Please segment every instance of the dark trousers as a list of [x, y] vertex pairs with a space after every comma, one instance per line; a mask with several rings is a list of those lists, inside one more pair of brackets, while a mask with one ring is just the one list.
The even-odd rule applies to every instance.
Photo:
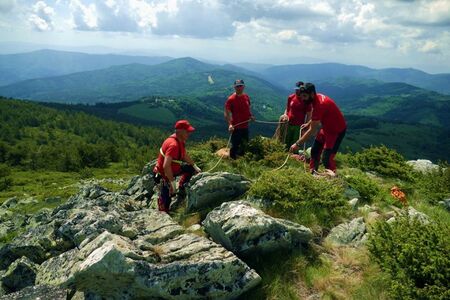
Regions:
[[[345, 130], [338, 134], [330, 134], [325, 132], [321, 129], [314, 141], [311, 151], [310, 170], [313, 171], [317, 171], [319, 167], [320, 161], [321, 156], [324, 167], [331, 170], [335, 172], [336, 170], [336, 163], [334, 159], [337, 152], [344, 137], [347, 131]], [[322, 155], [323, 151], [323, 157]]]
[[249, 137], [249, 129], [247, 128], [235, 128], [232, 134], [231, 139], [230, 158], [234, 159], [238, 158], [236, 157], [244, 155], [245, 151], [246, 144], [248, 143]]
[[[167, 178], [162, 178], [161, 186], [159, 194], [158, 203], [158, 207], [159, 211], [169, 212], [169, 210], [172, 198], [170, 194], [170, 184]], [[179, 191], [184, 190], [186, 186], [189, 182], [191, 178], [195, 173], [195, 170], [192, 165], [182, 164], [180, 173], [174, 174], [174, 177], [181, 175], [179, 183]]]

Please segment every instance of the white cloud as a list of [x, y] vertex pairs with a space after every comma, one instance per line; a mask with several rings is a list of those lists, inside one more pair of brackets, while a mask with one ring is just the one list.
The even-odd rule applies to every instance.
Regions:
[[43, 1], [39, 1], [34, 4], [32, 8], [32, 12], [28, 19], [33, 28], [39, 31], [48, 31], [53, 29], [54, 24], [53, 26], [52, 17], [56, 14], [53, 8], [49, 6]]
[[423, 44], [419, 49], [420, 52], [427, 53], [440, 53], [440, 49], [438, 43], [437, 43], [434, 41], [428, 40], [423, 43]]

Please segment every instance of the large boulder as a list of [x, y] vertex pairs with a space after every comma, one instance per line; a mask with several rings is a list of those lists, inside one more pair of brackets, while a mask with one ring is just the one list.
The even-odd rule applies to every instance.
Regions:
[[250, 187], [250, 181], [241, 175], [224, 172], [211, 173], [205, 172], [194, 176], [191, 180], [187, 198], [187, 208], [189, 212], [208, 207], [213, 207], [221, 203], [234, 200], [242, 196]]
[[269, 252], [282, 249], [291, 249], [296, 248], [301, 244], [305, 245], [312, 239], [313, 235], [310, 229], [296, 223], [281, 219], [271, 217], [262, 211], [251, 206], [249, 202], [245, 201], [234, 201], [224, 203], [210, 212], [202, 223], [206, 231], [212, 238], [215, 242], [219, 243], [232, 252], [239, 255], [246, 255]]
[[413, 160], [407, 161], [407, 164], [413, 167], [414, 170], [418, 172], [425, 173], [429, 173], [435, 170], [439, 170], [439, 166], [435, 164], [434, 164], [429, 160], [421, 159], [417, 159], [419, 160]]
[[325, 240], [327, 243], [331, 243], [332, 245], [343, 246], [345, 245], [350, 246], [359, 246], [363, 244], [367, 241], [367, 229], [363, 217], [358, 217], [347, 223], [343, 223], [333, 228], [328, 235]]
[[148, 248], [148, 250], [140, 250], [131, 239], [105, 232], [79, 250], [75, 249], [47, 261], [41, 265], [37, 280], [38, 284], [48, 284], [66, 287], [74, 286], [79, 290], [90, 292], [108, 299], [133, 299], [137, 298], [148, 299], [193, 299], [198, 298], [221, 299], [232, 299], [258, 284], [261, 279], [256, 273], [231, 253], [218, 245], [202, 237], [191, 234], [183, 234]]
[[35, 282], [37, 267], [37, 265], [35, 264], [26, 257], [22, 257], [10, 265], [8, 269], [5, 273], [0, 279], [2, 285], [4, 289], [8, 292], [15, 292], [20, 290], [28, 286], [33, 286]]

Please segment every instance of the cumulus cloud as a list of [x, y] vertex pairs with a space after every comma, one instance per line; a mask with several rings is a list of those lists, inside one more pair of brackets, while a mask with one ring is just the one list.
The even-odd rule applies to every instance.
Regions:
[[39, 1], [34, 4], [32, 8], [32, 12], [29, 17], [28, 20], [33, 27], [35, 29], [39, 31], [49, 31], [53, 29], [53, 25], [52, 18], [54, 16], [55, 12], [53, 8], [49, 6], [43, 1]]

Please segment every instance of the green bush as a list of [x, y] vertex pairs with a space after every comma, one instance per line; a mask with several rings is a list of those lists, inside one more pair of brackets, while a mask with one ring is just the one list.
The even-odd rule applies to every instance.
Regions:
[[378, 147], [371, 147], [355, 154], [351, 159], [352, 166], [359, 168], [364, 171], [373, 171], [379, 174], [387, 177], [398, 178], [404, 180], [410, 181], [413, 179], [412, 175], [413, 171], [412, 167], [407, 164], [403, 156], [394, 150], [390, 149], [385, 146]]
[[448, 239], [449, 227], [441, 222], [424, 224], [415, 218], [411, 218], [407, 216], [402, 216], [392, 223], [381, 222], [376, 224], [371, 233], [368, 243], [368, 248], [371, 255], [381, 268], [391, 276], [390, 293], [394, 299], [450, 299], [450, 239]]
[[360, 195], [360, 200], [367, 203], [371, 203], [382, 195], [382, 190], [376, 181], [370, 178], [362, 172], [357, 172], [356, 174], [346, 175], [345, 180], [350, 187], [358, 191]]
[[436, 204], [440, 201], [450, 196], [450, 167], [447, 163], [443, 163], [438, 170], [435, 170], [429, 173], [423, 174], [417, 174], [416, 181], [416, 186], [418, 190], [422, 197], [432, 204]]
[[275, 208], [281, 211], [290, 218], [300, 222], [307, 222], [305, 223], [317, 222], [321, 225], [329, 225], [333, 223], [337, 217], [345, 213], [345, 207], [347, 204], [343, 196], [343, 183], [338, 180], [329, 180], [321, 178], [316, 178], [309, 174], [293, 169], [289, 169], [277, 172], [271, 171], [264, 172], [261, 176], [251, 187], [249, 191], [249, 196], [273, 201]]
[[8, 177], [11, 173], [10, 167], [4, 164], [0, 164], [0, 191], [3, 191], [9, 188], [12, 184], [12, 179], [9, 177]]
[[285, 153], [285, 146], [277, 141], [273, 139], [266, 138], [259, 136], [254, 137], [256, 138], [251, 139], [247, 145], [246, 149], [246, 153], [244, 157], [246, 160], [257, 161], [263, 160], [275, 153]]

